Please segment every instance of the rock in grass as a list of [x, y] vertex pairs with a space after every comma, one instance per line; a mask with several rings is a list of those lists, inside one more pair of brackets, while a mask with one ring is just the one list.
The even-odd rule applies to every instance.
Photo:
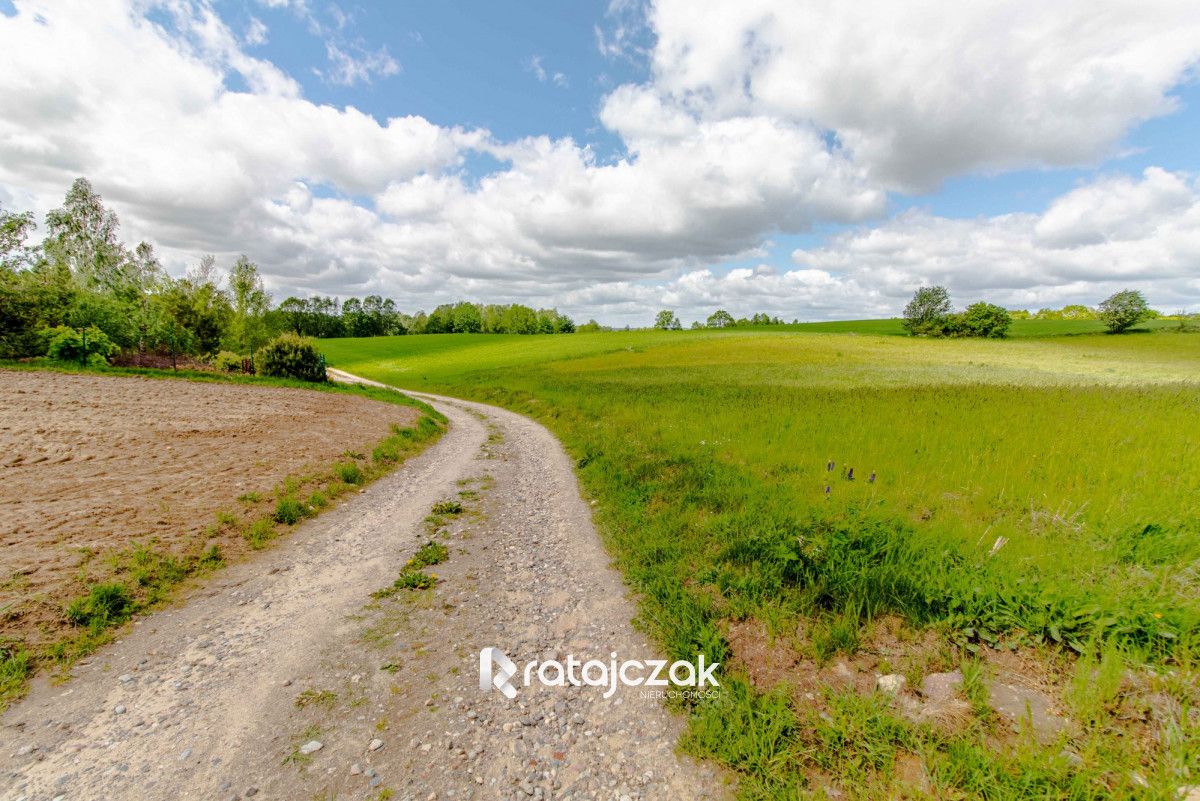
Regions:
[[310, 755], [322, 749], [324, 744], [319, 741], [313, 740], [302, 744], [299, 749], [299, 753], [303, 755]]
[[925, 676], [922, 681], [921, 692], [928, 699], [938, 701], [955, 697], [963, 682], [961, 671], [955, 670], [950, 672], [932, 673]]
[[879, 677], [876, 682], [876, 689], [886, 694], [893, 696], [899, 695], [905, 688], [907, 682], [905, 676], [898, 674], [887, 674]]

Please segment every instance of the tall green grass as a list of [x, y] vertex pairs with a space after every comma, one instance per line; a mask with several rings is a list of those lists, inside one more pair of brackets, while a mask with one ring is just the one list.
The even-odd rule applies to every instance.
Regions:
[[[562, 337], [422, 337], [328, 341], [322, 344], [331, 364], [379, 381], [493, 402], [533, 415], [556, 432], [576, 458], [583, 486], [598, 500], [598, 521], [626, 578], [642, 594], [641, 619], [674, 658], [728, 659], [721, 620], [758, 617], [785, 631], [803, 620], [825, 621], [829, 650], [854, 648], [854, 622], [887, 613], [900, 614], [917, 626], [935, 626], [966, 651], [1003, 643], [1025, 643], [1091, 657], [1115, 649], [1164, 665], [1192, 666], [1200, 620], [1200, 337], [1164, 333], [991, 341], [945, 341], [767, 330], [723, 332], [620, 332]], [[732, 678], [725, 708], [699, 707], [693, 719], [693, 749], [726, 762], [747, 777], [742, 791], [750, 797], [784, 797], [807, 781], [793, 770], [798, 760], [822, 772], [831, 767], [796, 756], [795, 749], [824, 747], [768, 698], [761, 698]], [[878, 748], [927, 748], [945, 785], [974, 795], [990, 781], [1049, 797], [1092, 797], [1073, 790], [1095, 766], [1033, 771], [1036, 754], [1022, 760], [994, 755], [984, 741], [935, 742], [882, 721], [864, 728]], [[735, 742], [715, 723], [748, 717], [759, 722]], [[857, 726], [876, 713], [845, 703]], [[1200, 772], [1196, 748], [1182, 758]]]

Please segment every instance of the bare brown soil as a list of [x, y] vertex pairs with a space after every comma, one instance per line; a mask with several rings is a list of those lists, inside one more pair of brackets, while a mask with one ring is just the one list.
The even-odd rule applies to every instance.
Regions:
[[[296, 389], [114, 376], [0, 370], [0, 635], [33, 644], [51, 638], [61, 626], [65, 602], [86, 592], [87, 583], [103, 573], [105, 556], [141, 543], [175, 556], [215, 542], [226, 553], [246, 547], [236, 531], [214, 530], [217, 512], [224, 511], [243, 519], [275, 501], [273, 491], [285, 478], [328, 466], [347, 451], [367, 451], [389, 434], [390, 425], [412, 425], [416, 410], [358, 397]], [[252, 492], [260, 496], [258, 503], [237, 500]]]

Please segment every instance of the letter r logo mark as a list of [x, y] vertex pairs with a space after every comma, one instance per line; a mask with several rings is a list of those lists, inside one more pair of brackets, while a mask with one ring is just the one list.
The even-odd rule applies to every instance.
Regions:
[[493, 686], [504, 694], [508, 699], [516, 698], [517, 692], [509, 681], [517, 672], [517, 666], [505, 653], [494, 647], [486, 647], [481, 650], [479, 655], [480, 677], [480, 690], [489, 691]]

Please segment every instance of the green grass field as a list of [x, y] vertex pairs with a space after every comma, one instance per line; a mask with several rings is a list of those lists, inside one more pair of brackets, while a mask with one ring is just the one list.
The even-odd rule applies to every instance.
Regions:
[[[1017, 338], [1060, 336], [1104, 333], [1106, 327], [1098, 320], [1053, 320], [1019, 319], [1013, 321], [1009, 336]], [[802, 323], [775, 327], [792, 331], [812, 333], [843, 333], [904, 336], [900, 318]], [[1137, 331], [1144, 332], [1169, 330], [1180, 327], [1178, 320], [1154, 319], [1144, 321], [1138, 325]], [[765, 327], [757, 330], [772, 330]]]
[[[736, 666], [727, 632], [732, 621], [761, 622], [775, 647], [819, 665], [854, 655], [884, 621], [900, 618], [914, 643], [931, 630], [939, 643], [936, 659], [915, 653], [901, 668], [918, 683], [923, 667], [961, 668], [975, 676], [995, 649], [1015, 650], [1052, 675], [1078, 727], [1049, 747], [1009, 733], [981, 708], [969, 727], [952, 732], [903, 719], [882, 698], [827, 686], [812, 703], [787, 688], [755, 686], [736, 668], [724, 673], [722, 699], [691, 708], [687, 747], [730, 767], [745, 798], [821, 797], [820, 786], [835, 786], [850, 797], [885, 798], [906, 794], [899, 765], [914, 754], [924, 766], [928, 791], [947, 797], [1016, 798], [1174, 797], [1178, 787], [1200, 783], [1200, 701], [1194, 683], [1200, 612], [1200, 336], [1168, 333], [1064, 336], [1080, 324], [1031, 321], [1026, 336], [1005, 341], [919, 340], [883, 335], [890, 321], [867, 321], [830, 334], [805, 326], [722, 332], [621, 332], [540, 337], [448, 335], [322, 341], [330, 364], [389, 384], [488, 401], [532, 415], [552, 429], [576, 458], [584, 489], [597, 500], [598, 522], [625, 577], [642, 595], [642, 623], [674, 658], [707, 657]], [[1168, 697], [1171, 714], [1144, 713]]]

